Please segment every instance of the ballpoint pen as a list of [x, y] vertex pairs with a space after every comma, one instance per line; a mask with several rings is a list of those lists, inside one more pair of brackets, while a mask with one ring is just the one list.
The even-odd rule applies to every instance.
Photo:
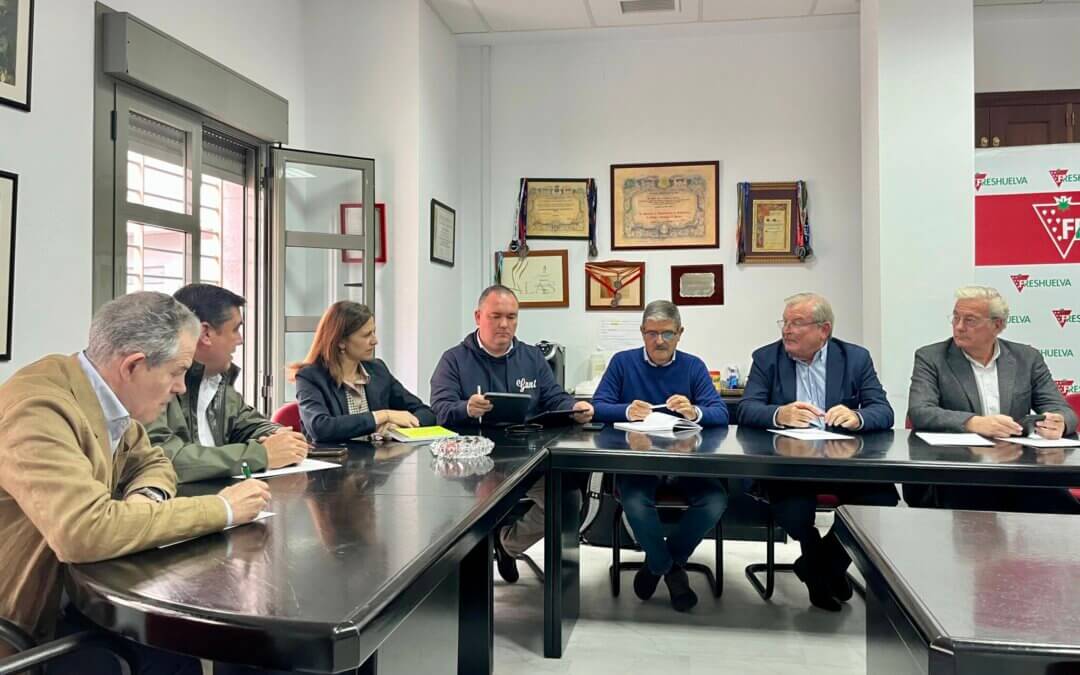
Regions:
[[[481, 385], [477, 384], [477, 395], [482, 395], [482, 390]], [[482, 424], [482, 419], [483, 415], [481, 414], [478, 419], [478, 424]]]
[[246, 480], [252, 478], [252, 472], [247, 462], [242, 460], [241, 465], [241, 470], [243, 475]]

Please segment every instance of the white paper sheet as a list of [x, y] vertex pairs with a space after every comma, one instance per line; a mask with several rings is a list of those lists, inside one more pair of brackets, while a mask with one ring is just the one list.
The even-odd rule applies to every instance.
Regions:
[[644, 347], [640, 331], [640, 320], [636, 318], [632, 319], [613, 318], [613, 319], [601, 319], [599, 340], [598, 345], [601, 349], [614, 352], [637, 347]]
[[931, 445], [940, 446], [994, 446], [993, 442], [975, 433], [944, 433], [916, 432], [916, 436]]
[[1064, 439], [1050, 439], [1027, 437], [1022, 438], [1018, 437], [1009, 437], [1007, 438], [999, 438], [998, 440], [1019, 444], [1025, 446], [1037, 448], [1055, 448], [1080, 447], [1080, 440], [1063, 438]]
[[808, 429], [769, 429], [770, 432], [779, 435], [805, 440], [832, 440], [853, 439], [854, 436], [836, 433], [814, 428]]
[[619, 430], [645, 433], [668, 434], [689, 431], [699, 431], [701, 426], [687, 419], [662, 413], [655, 412], [649, 414], [644, 420], [636, 422], [625, 422], [615, 423], [614, 427]]
[[[309, 458], [302, 461], [300, 464], [271, 470], [264, 471], [252, 474], [252, 478], [260, 478], [327, 469], [341, 468], [341, 464], [312, 459]], [[244, 475], [237, 475], [233, 478], [244, 479]]]
[[[247, 523], [241, 523], [228, 526], [223, 531], [228, 530], [265, 519], [275, 515], [274, 512], [262, 511], [252, 520]], [[159, 546], [158, 548], [165, 548], [196, 539], [201, 537], [192, 537], [189, 538]]]

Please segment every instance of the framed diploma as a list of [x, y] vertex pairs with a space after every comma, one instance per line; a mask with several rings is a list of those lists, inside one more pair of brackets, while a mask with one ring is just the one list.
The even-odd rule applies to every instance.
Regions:
[[[363, 203], [341, 203], [340, 208], [340, 228], [342, 234], [364, 235]], [[375, 263], [386, 263], [386, 220], [384, 203], [375, 203]], [[342, 250], [342, 262], [349, 263], [359, 263], [363, 261], [363, 252], [358, 250]]]
[[536, 239], [564, 239], [587, 240], [590, 234], [590, 218], [595, 219], [595, 203], [590, 204], [588, 179], [567, 179], [525, 178], [525, 225], [527, 238]]
[[455, 210], [433, 198], [430, 205], [430, 261], [453, 267], [455, 260], [455, 242], [456, 214]]
[[520, 308], [564, 308], [569, 306], [568, 257], [568, 250], [530, 250], [524, 258], [513, 252], [507, 252], [496, 255], [496, 278], [497, 282], [513, 290], [517, 296]]
[[12, 354], [13, 292], [15, 260], [15, 234], [17, 203], [18, 178], [16, 174], [0, 170], [0, 361], [10, 361]]
[[672, 265], [671, 270], [671, 286], [672, 302], [678, 305], [724, 305], [723, 272], [723, 265], [715, 264], [705, 265]]
[[33, 28], [34, 0], [0, 0], [0, 104], [6, 105], [26, 111], [30, 111], [30, 92]]
[[591, 311], [608, 310], [642, 310], [644, 306], [644, 284], [645, 262], [610, 261], [585, 264], [585, 309]]
[[803, 180], [794, 182], [752, 183], [743, 182], [738, 184], [738, 263], [802, 263], [812, 253], [806, 207], [806, 188]]
[[719, 248], [719, 227], [717, 197], [719, 178], [719, 161], [654, 164], [624, 164], [611, 166], [611, 203], [612, 249]]

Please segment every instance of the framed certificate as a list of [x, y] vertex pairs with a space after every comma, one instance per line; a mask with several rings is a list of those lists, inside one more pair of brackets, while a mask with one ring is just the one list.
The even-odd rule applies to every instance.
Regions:
[[588, 185], [589, 179], [569, 179], [525, 178], [525, 224], [527, 237], [531, 239], [568, 239], [589, 240], [590, 219], [595, 217], [595, 205], [590, 205]]
[[717, 197], [719, 178], [719, 161], [653, 164], [624, 164], [611, 166], [611, 203], [612, 249], [719, 248], [719, 227]]
[[790, 182], [754, 183], [743, 182], [738, 184], [738, 262], [752, 264], [803, 262], [812, 253], [806, 207], [806, 190], [804, 181]]
[[433, 198], [430, 205], [430, 261], [453, 267], [455, 262], [455, 244], [456, 214], [455, 210]]
[[568, 250], [530, 250], [525, 258], [508, 251], [496, 256], [496, 278], [497, 282], [513, 290], [517, 296], [520, 308], [564, 308], [569, 306], [568, 257]]
[[645, 263], [624, 261], [585, 263], [585, 288], [586, 292], [585, 309], [589, 311], [640, 310], [644, 309], [644, 285]]
[[[340, 208], [340, 226], [342, 234], [364, 235], [363, 203], [341, 203]], [[375, 263], [386, 263], [386, 220], [384, 203], [375, 203]], [[342, 250], [342, 262], [351, 263], [358, 263], [363, 261], [363, 252], [358, 250]]]
[[12, 356], [13, 291], [15, 260], [15, 234], [17, 203], [18, 178], [16, 174], [0, 170], [0, 361], [9, 361]]
[[705, 264], [707, 265], [672, 265], [671, 270], [671, 286], [672, 302], [678, 305], [724, 305], [723, 270], [723, 265]]
[[33, 0], [0, 0], [0, 103], [26, 111], [30, 111], [30, 95], [31, 65], [33, 49], [33, 24], [34, 4]]

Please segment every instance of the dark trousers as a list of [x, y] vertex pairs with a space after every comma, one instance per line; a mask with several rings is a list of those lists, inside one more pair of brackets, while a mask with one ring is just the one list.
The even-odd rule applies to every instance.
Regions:
[[[132, 675], [203, 675], [199, 659], [149, 647], [117, 637], [117, 650], [122, 650], [132, 666]], [[51, 661], [46, 665], [47, 675], [119, 675], [121, 671], [118, 662], [102, 648], [87, 648]], [[69, 606], [57, 626], [56, 635], [59, 637], [94, 628], [94, 624]]]
[[[727, 507], [727, 489], [724, 479], [686, 477], [668, 478], [652, 475], [618, 475], [616, 481], [619, 499], [638, 543], [646, 555], [646, 565], [654, 575], [663, 575], [676, 565], [685, 565], [689, 557], [708, 531], [714, 527]], [[689, 506], [681, 517], [674, 533], [665, 541], [664, 530], [657, 508], [657, 489], [665, 482], [663, 489], [681, 493]]]
[[904, 500], [913, 507], [1012, 512], [1080, 514], [1080, 504], [1066, 488], [1039, 488], [939, 485], [903, 485]]

